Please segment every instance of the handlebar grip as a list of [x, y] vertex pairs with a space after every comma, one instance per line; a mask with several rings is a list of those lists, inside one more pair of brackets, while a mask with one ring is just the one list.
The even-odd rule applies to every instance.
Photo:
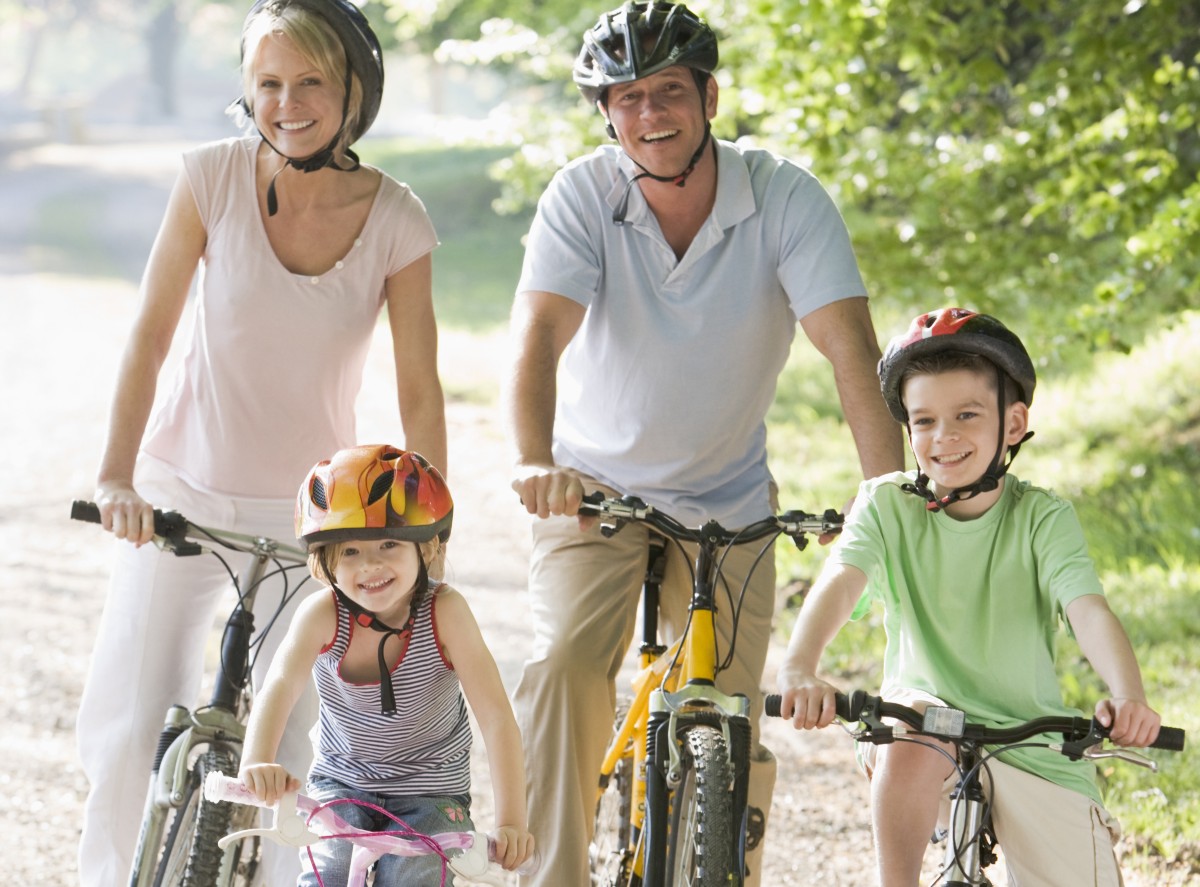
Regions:
[[204, 786], [204, 798], [211, 802], [233, 802], [261, 807], [268, 806], [258, 799], [254, 792], [246, 786], [238, 779], [219, 772], [210, 772], [206, 778]]
[[72, 504], [70, 515], [71, 519], [98, 524], [102, 522], [99, 507], [93, 502], [82, 500], [75, 500]]
[[1162, 726], [1156, 739], [1149, 747], [1166, 750], [1180, 752], [1184, 749], [1185, 741], [1185, 730], [1181, 728]]
[[764, 711], [767, 716], [774, 717], [781, 717], [781, 703], [782, 699], [780, 695], [776, 694], [769, 694], [764, 697]]
[[[850, 696], [839, 692], [835, 694], [836, 715], [840, 719], [851, 722], [858, 720], [862, 712], [868, 698], [866, 693], [862, 691], [855, 691]], [[764, 712], [767, 716], [776, 717], [782, 717], [781, 712], [782, 697], [778, 694], [769, 694], [764, 697]]]

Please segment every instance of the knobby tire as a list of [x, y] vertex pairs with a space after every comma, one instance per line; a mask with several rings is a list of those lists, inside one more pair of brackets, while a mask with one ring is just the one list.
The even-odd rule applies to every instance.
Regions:
[[741, 831], [741, 823], [734, 823], [732, 791], [735, 771], [731, 761], [727, 744], [721, 731], [711, 726], [698, 725], [690, 728], [684, 736], [682, 754], [682, 780], [673, 797], [669, 838], [668, 887], [728, 887], [742, 883], [735, 871], [737, 857], [735, 843]]
[[229, 749], [210, 748], [199, 755], [190, 773], [183, 803], [172, 812], [161, 857], [155, 874], [154, 887], [227, 887], [220, 879], [224, 852], [217, 845], [218, 840], [229, 832], [233, 805], [227, 802], [215, 803], [204, 801], [202, 788], [209, 772], [219, 772], [231, 776], [237, 775], [238, 757]]

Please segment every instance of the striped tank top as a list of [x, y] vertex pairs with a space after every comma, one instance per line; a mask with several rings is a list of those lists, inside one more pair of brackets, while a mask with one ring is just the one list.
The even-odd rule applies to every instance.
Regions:
[[375, 631], [358, 626], [334, 595], [337, 618], [337, 633], [328, 647], [319, 654], [312, 668], [320, 702], [316, 739], [316, 756], [309, 775], [329, 777], [356, 789], [394, 795], [449, 795], [470, 793], [469, 756], [472, 738], [465, 704], [456, 674], [440, 652], [436, 622], [436, 601], [441, 584], [430, 582], [430, 592], [419, 607], [410, 638], [391, 675], [395, 692], [396, 712], [387, 715], [380, 712], [380, 682], [350, 683], [341, 678], [340, 667], [353, 631]]

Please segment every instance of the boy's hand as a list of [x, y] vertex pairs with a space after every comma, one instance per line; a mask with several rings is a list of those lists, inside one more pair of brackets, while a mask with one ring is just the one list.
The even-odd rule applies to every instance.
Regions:
[[525, 828], [520, 828], [512, 826], [501, 826], [492, 833], [494, 844], [494, 861], [500, 864], [505, 870], [514, 870], [529, 858], [533, 853], [535, 842], [531, 833]]
[[1129, 747], [1146, 747], [1157, 738], [1161, 721], [1161, 716], [1147, 705], [1144, 701], [1126, 698], [1114, 698], [1100, 701], [1095, 708], [1095, 717], [1103, 725], [1110, 728], [1110, 741], [1116, 744]]
[[288, 792], [298, 792], [301, 787], [301, 782], [280, 765], [272, 763], [261, 763], [259, 764], [243, 764], [239, 776], [243, 784], [252, 791], [259, 800], [268, 805], [274, 805], [282, 795]]
[[781, 695], [780, 716], [790, 720], [797, 729], [824, 728], [834, 721], [836, 713], [836, 687], [812, 675], [783, 670], [779, 674], [776, 682]]

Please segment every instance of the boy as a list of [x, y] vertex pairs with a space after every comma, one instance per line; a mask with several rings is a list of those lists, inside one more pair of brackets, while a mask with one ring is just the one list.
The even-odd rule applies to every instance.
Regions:
[[[783, 697], [782, 713], [800, 730], [827, 726], [834, 718], [834, 687], [815, 677], [821, 654], [838, 630], [876, 598], [883, 600], [887, 636], [882, 697], [920, 709], [941, 704], [964, 710], [969, 719], [1002, 726], [1039, 716], [1066, 713], [1054, 666], [1054, 635], [1063, 617], [1111, 695], [1096, 705], [1096, 715], [1122, 746], [1145, 746], [1156, 738], [1160, 719], [1147, 705], [1137, 662], [1121, 625], [1107, 605], [1072, 507], [1054, 494], [1005, 474], [1020, 445], [1028, 438], [1028, 411], [1036, 380], [1032, 361], [1018, 338], [994, 318], [953, 307], [917, 316], [907, 332], [892, 341], [878, 367], [883, 395], [894, 417], [906, 426], [919, 472], [888, 474], [863, 483], [843, 532], [799, 615], [777, 682]], [[1044, 749], [1009, 751], [989, 763], [994, 826], [1015, 884], [1121, 884], [1113, 847], [1119, 827], [1102, 806], [1093, 765]], [[925, 848], [935, 828], [942, 795], [953, 783], [950, 759], [922, 744], [861, 746], [871, 784], [873, 825], [882, 887], [917, 885]]]

